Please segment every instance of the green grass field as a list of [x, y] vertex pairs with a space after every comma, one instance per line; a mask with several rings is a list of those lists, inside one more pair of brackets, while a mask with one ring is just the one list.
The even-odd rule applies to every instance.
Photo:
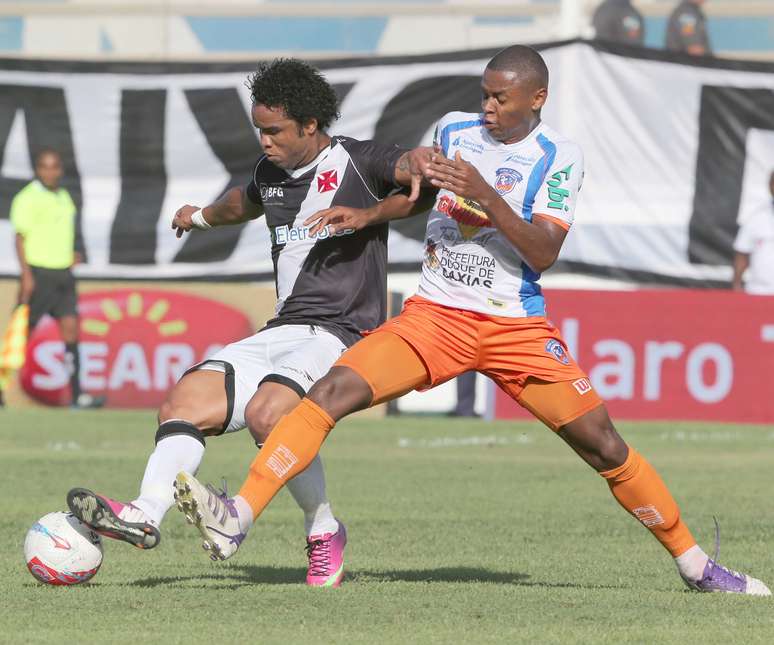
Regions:
[[[136, 493], [155, 430], [153, 413], [0, 410], [0, 464], [3, 496], [0, 530], [2, 565], [0, 643], [440, 643], [444, 642], [617, 643], [774, 643], [774, 602], [770, 599], [687, 593], [664, 549], [615, 503], [605, 484], [550, 432], [539, 425], [413, 417], [342, 422], [323, 450], [335, 511], [348, 524], [347, 577], [339, 590], [308, 589], [303, 585], [305, 558], [301, 515], [286, 492], [281, 493], [260, 520], [236, 557], [225, 563], [211, 563], [181, 515], [173, 508], [165, 520], [160, 547], [146, 553], [106, 539], [103, 568], [91, 584], [61, 589], [37, 584], [24, 567], [22, 545], [27, 527], [42, 514], [64, 508], [66, 490], [79, 484], [126, 500]], [[707, 551], [712, 549], [714, 513], [719, 519], [723, 536], [721, 561], [774, 584], [772, 491], [774, 431], [762, 427], [695, 424], [621, 424], [621, 433], [656, 465], [680, 502], [684, 516]], [[236, 490], [255, 451], [247, 432], [211, 440], [199, 477], [218, 483], [223, 475]]]

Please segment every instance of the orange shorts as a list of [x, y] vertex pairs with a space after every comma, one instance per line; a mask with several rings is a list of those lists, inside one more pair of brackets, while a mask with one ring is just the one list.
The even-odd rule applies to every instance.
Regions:
[[[554, 430], [603, 404], [584, 373], [571, 357], [557, 329], [543, 317], [521, 318], [498, 317], [440, 305], [415, 295], [407, 301], [401, 314], [388, 321], [345, 353], [336, 364], [354, 369], [372, 386], [375, 402], [392, 398], [412, 389], [428, 389], [470, 370], [476, 370], [491, 378], [502, 390]], [[392, 335], [398, 336], [410, 346], [419, 361], [413, 360], [412, 352], [402, 352], [399, 346], [389, 340]]]

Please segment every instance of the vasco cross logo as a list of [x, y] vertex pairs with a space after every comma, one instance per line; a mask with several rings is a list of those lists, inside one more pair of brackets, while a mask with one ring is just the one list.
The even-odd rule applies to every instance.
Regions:
[[318, 193], [324, 193], [336, 189], [338, 186], [337, 170], [330, 170], [323, 172], [316, 177], [317, 181], [317, 187]]
[[549, 208], [568, 211], [569, 207], [563, 201], [571, 194], [566, 188], [562, 188], [562, 184], [569, 179], [573, 164], [570, 165], [554, 173], [546, 183], [548, 187], [548, 195], [549, 201], [547, 205]]

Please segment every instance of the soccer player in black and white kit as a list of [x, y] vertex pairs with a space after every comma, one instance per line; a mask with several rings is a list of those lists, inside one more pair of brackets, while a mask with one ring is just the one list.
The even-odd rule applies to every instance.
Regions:
[[[67, 495], [68, 506], [77, 517], [103, 535], [123, 540], [141, 548], [153, 548], [160, 540], [158, 525], [174, 502], [172, 485], [178, 471], [196, 472], [203, 457], [206, 436], [215, 436], [247, 427], [260, 445], [280, 418], [296, 406], [316, 380], [324, 375], [345, 349], [359, 339], [361, 331], [377, 327], [386, 317], [387, 220], [412, 213], [419, 185], [408, 196], [395, 190], [412, 182], [408, 157], [401, 149], [341, 136], [331, 137], [324, 131], [338, 115], [336, 94], [319, 72], [299, 60], [279, 59], [261, 66], [248, 82], [253, 99], [252, 116], [264, 153], [255, 165], [253, 180], [246, 186], [232, 188], [206, 208], [186, 204], [176, 212], [172, 224], [179, 237], [188, 230], [240, 223], [264, 215], [270, 230], [277, 295], [276, 316], [253, 336], [229, 345], [185, 373], [160, 407], [155, 449], [148, 461], [138, 498], [126, 504], [78, 487]], [[309, 566], [306, 583], [317, 586], [337, 586], [342, 578], [346, 530], [333, 514], [326, 495], [323, 469], [319, 457], [288, 486], [305, 515]], [[366, 209], [369, 225], [351, 229], [315, 226], [324, 211], [327, 221], [346, 222], [353, 209]]]

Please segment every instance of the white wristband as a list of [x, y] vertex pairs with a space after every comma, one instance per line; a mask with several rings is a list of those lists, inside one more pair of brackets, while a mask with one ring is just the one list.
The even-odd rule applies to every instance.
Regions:
[[212, 228], [211, 224], [207, 222], [203, 215], [201, 208], [192, 214], [191, 218], [192, 226], [200, 230], [206, 230]]

